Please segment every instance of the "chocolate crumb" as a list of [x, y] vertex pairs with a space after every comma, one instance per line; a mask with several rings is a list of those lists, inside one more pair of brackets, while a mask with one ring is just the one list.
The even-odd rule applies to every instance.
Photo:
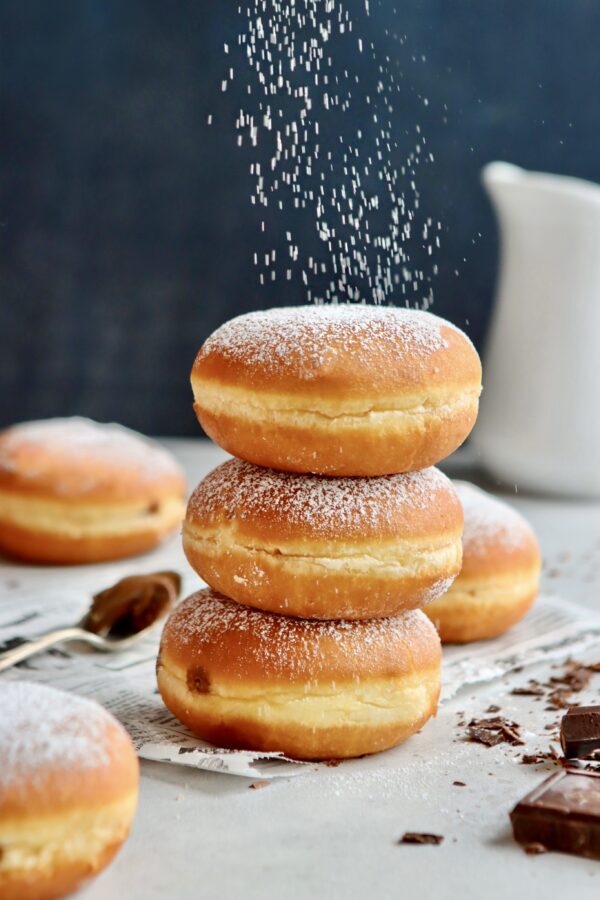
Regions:
[[535, 855], [542, 854], [547, 852], [547, 848], [541, 843], [536, 842], [524, 845], [524, 850], [526, 854], [531, 855]]
[[496, 713], [501, 711], [500, 707], [496, 705], [491, 705], [487, 708], [486, 712], [489, 713]]
[[533, 679], [532, 679], [527, 686], [520, 687], [516, 687], [511, 690], [511, 694], [515, 695], [532, 696], [544, 696], [544, 688], [540, 683]]
[[535, 754], [523, 754], [520, 759], [521, 764], [528, 765], [534, 765], [539, 764], [544, 762], [548, 759], [548, 755], [543, 753], [537, 753]]
[[463, 782], [458, 780], [453, 781], [453, 783], [454, 786], [458, 786], [462, 787], [466, 786], [466, 783]]
[[398, 842], [398, 844], [423, 844], [438, 845], [442, 843], [444, 839], [444, 837], [440, 835], [429, 833], [424, 833], [406, 832]]
[[264, 788], [270, 786], [270, 781], [266, 780], [261, 780], [252, 783], [249, 785], [249, 789], [255, 789], [253, 790]]

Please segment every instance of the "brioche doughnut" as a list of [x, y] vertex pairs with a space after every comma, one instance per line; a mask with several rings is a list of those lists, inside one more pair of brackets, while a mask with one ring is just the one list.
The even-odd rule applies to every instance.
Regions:
[[137, 757], [127, 733], [111, 715], [95, 702], [42, 685], [20, 681], [7, 681], [0, 683], [0, 897], [4, 900], [50, 900], [70, 894], [109, 863], [127, 836], [136, 807], [139, 775]]
[[477, 353], [466, 336], [451, 324], [424, 311], [359, 305], [341, 305], [274, 309], [240, 316], [224, 324], [205, 341], [194, 362], [191, 378], [197, 416], [206, 433], [231, 454], [262, 466], [293, 472], [348, 476], [375, 476], [422, 469], [446, 457], [464, 441], [476, 420], [481, 382], [481, 366]]
[[462, 508], [450, 481], [434, 467], [419, 472], [373, 478], [343, 478], [283, 473], [233, 459], [219, 466], [200, 483], [189, 501], [183, 532], [183, 547], [189, 562], [205, 582], [231, 599], [256, 608], [292, 616], [326, 619], [382, 617], [424, 605], [448, 589], [461, 567]]
[[147, 551], [178, 527], [184, 515], [185, 479], [173, 457], [159, 445], [134, 432], [114, 424], [101, 424], [75, 417], [18, 424], [0, 433], [0, 552], [32, 562], [73, 564], [115, 559]]
[[241, 606], [207, 588], [189, 597], [176, 608], [167, 621], [162, 638], [157, 669], [158, 686], [166, 706], [183, 723], [202, 738], [220, 746], [262, 751], [279, 751], [295, 759], [347, 758], [377, 752], [399, 743], [419, 729], [436, 710], [440, 686], [441, 651], [438, 634], [420, 610], [385, 619], [327, 622], [283, 617]]
[[428, 606], [426, 612], [438, 629], [442, 641], [461, 643], [495, 637], [503, 633], [523, 617], [538, 593], [541, 562], [539, 546], [531, 527], [518, 512], [506, 504], [467, 482], [453, 482], [464, 508], [463, 563], [461, 572], [449, 591]]

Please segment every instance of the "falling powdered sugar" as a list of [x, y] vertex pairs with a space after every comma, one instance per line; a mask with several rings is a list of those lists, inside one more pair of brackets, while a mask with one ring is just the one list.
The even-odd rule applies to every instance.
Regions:
[[[309, 301], [334, 303], [365, 298], [379, 304], [394, 294], [408, 305], [416, 302], [428, 309], [433, 299], [432, 281], [438, 270], [435, 258], [440, 246], [442, 224], [426, 214], [419, 184], [420, 169], [435, 163], [421, 122], [400, 129], [397, 108], [405, 109], [414, 87], [399, 66], [407, 36], [390, 31], [388, 3], [383, 17], [365, 0], [362, 9], [343, 0], [253, 0], [239, 5], [240, 29], [237, 39], [225, 44], [225, 68], [220, 86], [223, 92], [238, 85], [241, 107], [235, 121], [237, 146], [246, 147], [253, 186], [250, 201], [259, 213], [261, 243], [271, 232], [275, 241], [253, 255], [261, 284], [301, 277]], [[370, 38], [381, 29], [387, 40], [397, 41], [397, 53], [386, 53]], [[430, 100], [418, 94], [419, 106], [428, 107]], [[408, 65], [418, 62], [414, 53]]]
[[108, 763], [110, 758], [107, 743], [107, 725], [111, 720], [110, 715], [96, 702], [39, 684], [22, 681], [10, 681], [0, 685], [0, 789], [35, 783], [46, 776], [49, 770], [69, 771], [72, 767], [91, 769], [100, 767]]
[[219, 466], [202, 481], [190, 499], [189, 514], [204, 518], [212, 516], [243, 520], [264, 517], [283, 517], [290, 526], [298, 528], [299, 532], [314, 535], [331, 531], [332, 524], [343, 532], [342, 537], [367, 535], [371, 531], [394, 525], [398, 517], [398, 510], [414, 511], [433, 508], [442, 492], [446, 496], [451, 489], [450, 481], [438, 470], [432, 467], [416, 472], [380, 477], [333, 478], [316, 475], [300, 475], [267, 469], [233, 458]]

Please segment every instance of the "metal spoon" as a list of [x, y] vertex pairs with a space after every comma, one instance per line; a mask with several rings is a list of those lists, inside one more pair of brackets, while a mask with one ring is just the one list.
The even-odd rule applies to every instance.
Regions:
[[82, 641], [101, 651], [114, 652], [126, 649], [151, 630], [157, 622], [165, 616], [178, 598], [181, 587], [181, 579], [177, 572], [168, 571], [144, 575], [137, 575], [126, 577], [110, 587], [94, 595], [91, 606], [80, 622], [73, 626], [52, 631], [0, 654], [0, 672], [29, 657], [57, 644], [72, 641]]

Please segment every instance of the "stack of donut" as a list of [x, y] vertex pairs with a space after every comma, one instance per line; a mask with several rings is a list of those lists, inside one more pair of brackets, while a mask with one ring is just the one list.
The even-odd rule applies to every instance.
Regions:
[[279, 309], [240, 316], [219, 328], [200, 349], [191, 374], [197, 416], [206, 433], [234, 456], [200, 482], [189, 502], [183, 532], [184, 550], [191, 565], [209, 586], [178, 605], [164, 629], [157, 669], [159, 689], [168, 708], [199, 736], [226, 747], [278, 752], [300, 759], [342, 758], [377, 752], [398, 743], [419, 729], [436, 710], [440, 686], [441, 647], [437, 631], [420, 608], [445, 593], [461, 569], [463, 509], [451, 482], [432, 466], [462, 444], [475, 422], [481, 385], [481, 363], [469, 339], [453, 325], [423, 311], [355, 305]]

